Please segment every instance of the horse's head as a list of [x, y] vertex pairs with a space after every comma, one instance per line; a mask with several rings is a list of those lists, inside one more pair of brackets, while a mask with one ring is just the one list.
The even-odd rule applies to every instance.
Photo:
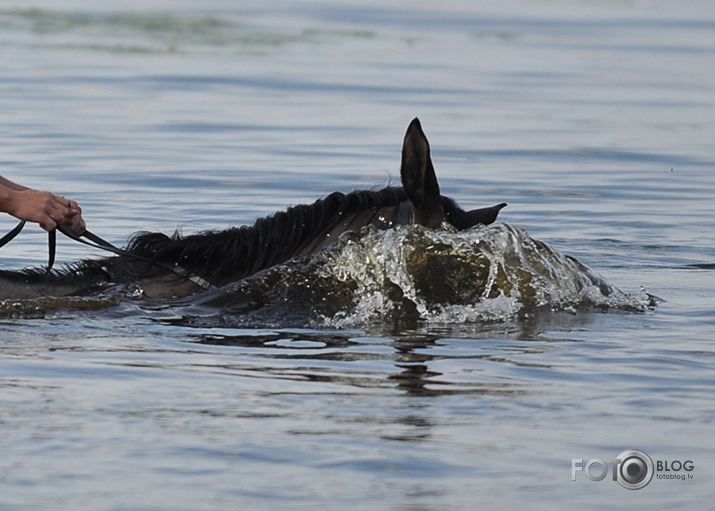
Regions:
[[508, 204], [501, 203], [491, 207], [466, 211], [460, 208], [451, 200], [441, 195], [439, 186], [430, 156], [430, 149], [428, 141], [422, 130], [419, 120], [415, 118], [410, 124], [405, 135], [402, 151], [401, 178], [403, 187], [412, 207], [410, 218], [411, 223], [417, 223], [432, 228], [439, 228], [444, 220], [461, 230], [480, 224], [486, 225], [494, 222], [500, 210]]

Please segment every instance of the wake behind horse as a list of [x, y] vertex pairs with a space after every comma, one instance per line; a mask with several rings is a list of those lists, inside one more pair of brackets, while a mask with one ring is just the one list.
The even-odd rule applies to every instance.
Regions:
[[452, 200], [441, 195], [431, 158], [429, 144], [418, 119], [414, 119], [408, 128], [403, 141], [401, 171], [402, 187], [389, 187], [376, 191], [355, 191], [348, 194], [336, 192], [310, 205], [299, 205], [259, 220], [252, 226], [245, 226], [184, 236], [145, 232], [134, 235], [120, 255], [94, 260], [84, 260], [50, 272], [40, 269], [27, 269], [19, 271], [0, 271], [0, 300], [88, 294], [112, 284], [137, 284], [148, 298], [163, 298], [186, 296], [204, 290], [200, 283], [206, 282], [215, 287], [221, 287], [297, 257], [317, 253], [335, 241], [343, 233], [371, 225], [379, 229], [388, 229], [396, 225], [419, 224], [436, 229], [445, 221], [461, 231], [479, 224], [487, 225], [494, 222], [505, 203], [465, 212]]

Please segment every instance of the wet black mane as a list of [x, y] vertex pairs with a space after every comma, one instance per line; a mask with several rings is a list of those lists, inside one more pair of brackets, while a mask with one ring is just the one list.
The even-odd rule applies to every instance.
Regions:
[[220, 231], [209, 231], [186, 236], [176, 233], [171, 237], [164, 234], [143, 232], [135, 234], [127, 246], [127, 250], [164, 263], [177, 264], [219, 286], [230, 278], [246, 276], [285, 261], [293, 256], [323, 233], [328, 232], [350, 214], [399, 204], [407, 199], [402, 187], [389, 187], [378, 191], [361, 190], [345, 194], [336, 192], [310, 205], [299, 205], [258, 220], [253, 226], [236, 227]]

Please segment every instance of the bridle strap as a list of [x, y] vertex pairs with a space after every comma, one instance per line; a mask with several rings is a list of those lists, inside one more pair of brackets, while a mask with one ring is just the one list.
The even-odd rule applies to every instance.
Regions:
[[49, 272], [52, 268], [54, 266], [56, 249], [56, 230], [48, 231], [48, 259], [47, 272]]
[[27, 222], [23, 219], [19, 224], [1, 238], [0, 239], [0, 248], [1, 248], [11, 241], [21, 232]]
[[[115, 254], [143, 261], [178, 275], [192, 282], [205, 290], [210, 289], [214, 287], [211, 283], [199, 276], [191, 274], [188, 270], [180, 266], [176, 265], [171, 266], [154, 260], [150, 258], [121, 249], [107, 241], [87, 230], [80, 237], [69, 231], [58, 223], [56, 229], [48, 232], [48, 264], [45, 271], [50, 272], [55, 262], [56, 246], [56, 232], [58, 231], [73, 240], [82, 243], [91, 247], [111, 252]], [[21, 232], [27, 222], [23, 220], [15, 227], [0, 239], [0, 249], [11, 241]]]
[[[48, 264], [46, 270], [49, 272], [54, 265], [56, 249], [56, 232], [53, 230], [48, 233]], [[0, 248], [2, 248], [20, 234], [26, 224], [26, 220], [21, 220], [13, 229], [0, 238]]]
[[75, 241], [82, 243], [91, 247], [111, 252], [117, 255], [123, 256], [146, 262], [180, 276], [192, 282], [205, 290], [214, 288], [215, 286], [205, 279], [197, 275], [192, 274], [186, 269], [176, 264], [171, 266], [141, 255], [130, 252], [119, 248], [86, 229], [80, 237], [69, 231], [59, 224], [56, 229], [69, 238]]

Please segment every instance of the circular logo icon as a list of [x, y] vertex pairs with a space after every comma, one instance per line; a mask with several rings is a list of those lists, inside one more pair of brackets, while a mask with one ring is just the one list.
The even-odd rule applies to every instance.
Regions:
[[654, 474], [654, 466], [650, 457], [643, 451], [632, 449], [621, 452], [617, 459], [622, 461], [618, 466], [617, 473], [617, 479], [620, 484], [627, 489], [636, 490], [645, 487], [651, 480]]

